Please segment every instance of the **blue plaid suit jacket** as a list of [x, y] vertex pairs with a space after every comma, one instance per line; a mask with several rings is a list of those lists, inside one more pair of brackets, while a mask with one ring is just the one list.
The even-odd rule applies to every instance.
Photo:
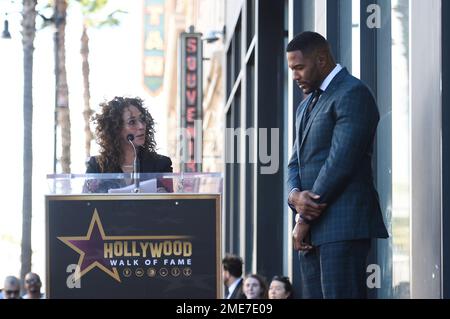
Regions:
[[288, 165], [288, 189], [310, 190], [321, 196], [319, 202], [328, 203], [327, 208], [311, 226], [311, 242], [315, 245], [339, 241], [369, 238], [387, 238], [388, 234], [382, 216], [377, 192], [374, 186], [371, 163], [374, 137], [379, 119], [379, 113], [374, 99], [370, 91], [362, 82], [351, 75], [344, 67], [333, 79], [311, 112], [310, 118], [303, 132], [299, 131], [306, 106], [311, 96], [303, 101], [298, 107], [296, 115], [296, 139], [294, 144], [293, 153]]

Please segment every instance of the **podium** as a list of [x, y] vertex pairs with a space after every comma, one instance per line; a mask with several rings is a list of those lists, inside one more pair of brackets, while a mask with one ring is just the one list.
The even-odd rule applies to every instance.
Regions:
[[222, 181], [221, 174], [144, 174], [139, 175], [141, 190], [136, 194], [127, 184], [134, 185], [131, 174], [64, 174], [47, 176], [50, 191], [46, 198], [46, 294], [48, 298], [124, 298], [193, 299], [200, 298], [213, 299], [222, 297], [221, 262], [221, 203]]

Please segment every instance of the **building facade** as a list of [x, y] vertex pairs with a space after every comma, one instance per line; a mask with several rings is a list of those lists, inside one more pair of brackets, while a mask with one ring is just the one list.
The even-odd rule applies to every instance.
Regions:
[[450, 231], [450, 201], [448, 197], [450, 178], [449, 168], [445, 164], [450, 157], [449, 64], [444, 57], [449, 56], [449, 32], [443, 28], [444, 14], [450, 14], [450, 4], [441, 0], [424, 1], [416, 0], [226, 0], [225, 5], [225, 23], [226, 29], [224, 83], [226, 128], [232, 129], [225, 137], [224, 250], [244, 257], [246, 273], [257, 272], [269, 279], [274, 275], [284, 274], [292, 277], [297, 291], [299, 280], [297, 255], [293, 250], [290, 236], [294, 218], [285, 201], [290, 190], [286, 188], [287, 165], [294, 140], [294, 117], [296, 108], [303, 97], [293, 83], [285, 58], [285, 47], [295, 34], [307, 30], [319, 32], [329, 40], [336, 60], [369, 86], [377, 100], [380, 116], [376, 139], [373, 167], [385, 222], [390, 235], [388, 240], [373, 240], [368, 275], [375, 272], [380, 273], [380, 284], [368, 291], [371, 298], [450, 298]]
[[[201, 32], [205, 38], [213, 31], [222, 31], [224, 23], [224, 1], [189, 0], [165, 0], [166, 22], [166, 68], [164, 74], [163, 102], [167, 107], [167, 135], [168, 153], [173, 161], [174, 172], [180, 172], [180, 137], [177, 133], [180, 125], [179, 68], [179, 40], [181, 32], [188, 32], [190, 26], [195, 26], [195, 32]], [[222, 159], [224, 153], [222, 140], [223, 124], [222, 112], [224, 99], [223, 94], [222, 76], [223, 56], [223, 35], [218, 35], [217, 41], [203, 41], [203, 112], [202, 125], [203, 132], [202, 145], [202, 172], [221, 172], [223, 168]]]

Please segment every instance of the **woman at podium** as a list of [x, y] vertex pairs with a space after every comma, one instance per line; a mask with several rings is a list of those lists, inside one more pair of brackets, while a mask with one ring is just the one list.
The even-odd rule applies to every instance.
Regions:
[[138, 97], [133, 98], [123, 97], [116, 97], [111, 100], [100, 104], [101, 109], [99, 113], [95, 114], [93, 118], [93, 122], [96, 126], [96, 140], [100, 147], [99, 155], [91, 157], [87, 163], [87, 168], [86, 173], [131, 173], [135, 172], [146, 173], [157, 173], [172, 172], [172, 162], [170, 158], [157, 153], [155, 149], [156, 148], [154, 122], [153, 118], [143, 104], [143, 100]]

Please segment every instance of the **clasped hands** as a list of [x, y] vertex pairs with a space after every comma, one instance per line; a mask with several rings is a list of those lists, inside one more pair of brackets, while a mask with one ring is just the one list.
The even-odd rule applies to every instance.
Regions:
[[319, 204], [314, 201], [320, 199], [320, 196], [310, 191], [306, 190], [307, 191], [293, 191], [289, 198], [289, 203], [295, 208], [296, 212], [301, 213], [302, 216], [296, 224], [292, 232], [293, 244], [295, 250], [306, 251], [311, 250], [313, 247], [309, 244], [305, 243], [304, 241], [310, 229], [310, 225], [301, 219], [305, 217], [308, 221], [312, 221], [320, 216], [325, 209], [327, 205], [325, 203]]

